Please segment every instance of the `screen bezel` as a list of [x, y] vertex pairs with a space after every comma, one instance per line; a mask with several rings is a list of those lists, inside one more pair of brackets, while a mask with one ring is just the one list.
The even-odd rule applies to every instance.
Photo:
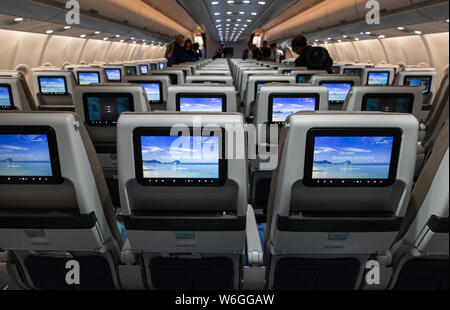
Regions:
[[[402, 130], [398, 128], [313, 128], [308, 131], [306, 139], [305, 158], [303, 184], [309, 187], [384, 187], [392, 185], [395, 181], [397, 173], [402, 137]], [[394, 138], [392, 149], [389, 175], [387, 179], [312, 179], [315, 142], [315, 138], [324, 136], [329, 137], [374, 137], [393, 136]]]
[[[105, 71], [105, 75], [107, 76], [108, 82], [122, 82], [122, 70], [119, 68], [106, 68]], [[112, 70], [116, 70], [114, 71], [118, 70], [120, 74], [120, 78], [119, 80], [115, 80], [109, 79], [109, 77], [107, 71], [111, 71]]]
[[158, 65], [155, 63], [151, 63], [150, 66], [151, 71], [156, 71], [158, 69]]
[[[220, 93], [222, 94], [215, 94], [207, 93], [201, 94], [203, 93], [178, 93], [176, 96], [176, 111], [180, 112], [184, 112], [180, 110], [181, 106], [180, 102], [182, 97], [183, 98], [221, 98], [222, 100], [222, 112], [227, 112], [227, 98], [226, 94]], [[204, 113], [200, 111], [198, 112], [192, 112], [195, 113]], [[221, 112], [216, 112], [219, 113]]]
[[[143, 86], [140, 84], [157, 84], [159, 85], [160, 99], [159, 101], [154, 101], [148, 99], [150, 98], [147, 98], [149, 103], [160, 103], [164, 102], [163, 93], [163, 89], [162, 82], [160, 81], [149, 81], [135, 80], [137, 81], [131, 80], [133, 81], [128, 81], [133, 84], [137, 84]], [[145, 86], [144, 89], [145, 91]]]
[[135, 107], [134, 106], [134, 98], [132, 94], [130, 93], [84, 93], [83, 96], [83, 106], [85, 119], [85, 123], [90, 126], [99, 127], [116, 127], [117, 125], [117, 121], [115, 122], [111, 122], [111, 123], [103, 121], [97, 122], [99, 121], [91, 121], [89, 118], [89, 112], [88, 103], [87, 101], [88, 97], [97, 97], [101, 98], [110, 97], [118, 97], [127, 98], [129, 99], [130, 107], [130, 111], [127, 112], [134, 112]]
[[320, 94], [316, 93], [303, 93], [299, 94], [295, 93], [274, 93], [269, 95], [268, 118], [269, 125], [270, 124], [275, 124], [281, 126], [285, 124], [285, 121], [276, 121], [278, 122], [273, 121], [273, 104], [274, 98], [314, 98], [315, 100], [315, 111], [318, 111], [320, 107]]
[[[370, 86], [388, 86], [390, 85], [390, 81], [391, 73], [390, 71], [369, 71], [367, 75], [367, 85]], [[370, 84], [370, 78], [372, 74], [386, 74], [386, 73], [388, 74], [386, 84]]]
[[380, 99], [390, 98], [394, 98], [395, 97], [399, 99], [403, 99], [408, 98], [410, 103], [409, 109], [408, 111], [410, 112], [402, 112], [392, 111], [388, 112], [379, 110], [379, 112], [392, 113], [407, 113], [412, 114], [413, 112], [415, 98], [414, 94], [401, 93], [400, 95], [399, 93], [385, 94], [369, 93], [364, 95], [362, 100], [361, 111], [367, 111], [367, 102], [369, 98]]
[[[219, 160], [219, 179], [179, 178], [144, 178], [143, 173], [142, 145], [141, 141], [141, 137], [146, 136], [171, 136], [171, 131], [174, 128], [160, 127], [139, 127], [133, 130], [133, 147], [134, 153], [135, 175], [137, 181], [140, 185], [147, 186], [222, 186], [226, 183], [228, 175], [228, 163], [224, 156], [226, 154], [224, 141], [226, 132], [224, 128], [220, 128], [222, 137], [219, 137], [219, 147], [221, 150], [221, 157]], [[194, 129], [189, 127], [190, 135], [193, 138]], [[180, 128], [178, 135], [185, 130], [185, 128]], [[209, 136], [214, 136], [212, 132]]]
[[127, 71], [132, 69], [134, 68], [136, 74], [132, 75], [134, 74], [127, 74], [127, 76], [137, 76], [138, 74], [138, 70], [137, 66], [126, 66], [124, 67], [126, 74], [127, 72]]
[[[39, 91], [42, 96], [67, 96], [69, 95], [68, 91], [68, 87], [67, 80], [65, 76], [43, 76], [41, 75], [36, 78], [38, 79]], [[58, 94], [44, 93], [42, 90], [41, 79], [43, 78], [59, 79], [61, 78], [64, 80], [65, 92], [64, 94]]]
[[[315, 74], [297, 74], [296, 77], [296, 83], [299, 84], [309, 84], [309, 81], [310, 83], [312, 76]], [[298, 79], [301, 76], [308, 76], [309, 78], [308, 82], [302, 83], [299, 82]]]
[[8, 89], [8, 92], [10, 100], [10, 105], [8, 106], [1, 106], [0, 104], [0, 111], [7, 111], [16, 110], [16, 108], [14, 104], [14, 100], [11, 85], [9, 84], [0, 84], [0, 87], [4, 87]]
[[[428, 95], [429, 93], [430, 95], [433, 78], [431, 75], [423, 75], [419, 76], [409, 75], [410, 76], [405, 76], [404, 81], [404, 85], [406, 86], [410, 86], [415, 87], [412, 85], [410, 85], [410, 81], [413, 80], [418, 79], [422, 80], [425, 79], [429, 80], [429, 87], [427, 91], [422, 93], [424, 94], [422, 95]], [[415, 86], [418, 87], [420, 86]], [[407, 83], [409, 84], [406, 84]]]
[[[351, 88], [350, 89], [355, 86], [355, 82], [353, 81], [322, 81], [318, 84], [321, 86], [324, 86], [324, 84], [336, 84], [334, 85], [341, 84], [351, 84]], [[329, 103], [332, 104], [344, 104], [346, 99], [342, 100], [344, 101], [339, 101], [331, 100], [328, 98]], [[330, 97], [330, 92], [329, 95]], [[350, 91], [349, 92], [350, 94]], [[348, 94], [347, 95], [348, 97]]]
[[47, 139], [50, 157], [50, 161], [52, 170], [52, 177], [34, 176], [0, 176], [0, 184], [62, 184], [63, 180], [61, 170], [56, 135], [55, 131], [51, 126], [0, 126], [0, 135], [4, 134], [9, 135], [46, 135]]
[[[149, 72], [149, 66], [144, 64], [145, 65], [139, 65], [140, 72], [144, 75], [147, 75]], [[146, 68], [146, 72], [144, 73], [142, 69], [142, 68]]]
[[193, 80], [192, 79], [191, 84], [207, 84], [205, 85], [212, 84], [226, 84], [226, 81], [222, 80], [213, 81], [209, 80]]
[[[96, 84], [101, 83], [100, 72], [94, 71], [78, 71], [77, 73], [78, 83], [80, 86], [84, 86]], [[86, 84], [82, 84], [80, 80], [80, 74], [96, 74], [98, 78], [98, 82], [96, 83]]]

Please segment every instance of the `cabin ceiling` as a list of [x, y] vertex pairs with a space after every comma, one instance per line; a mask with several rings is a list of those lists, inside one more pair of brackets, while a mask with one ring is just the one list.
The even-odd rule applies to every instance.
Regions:
[[157, 10], [163, 14], [176, 21], [187, 29], [192, 30], [196, 29], [198, 25], [184, 9], [178, 4], [176, 0], [140, 0], [145, 4]]
[[209, 35], [214, 40], [219, 40], [225, 42], [234, 42], [248, 37], [255, 31], [271, 20], [275, 18], [292, 6], [298, 2], [298, 0], [194, 0], [176, 0]]

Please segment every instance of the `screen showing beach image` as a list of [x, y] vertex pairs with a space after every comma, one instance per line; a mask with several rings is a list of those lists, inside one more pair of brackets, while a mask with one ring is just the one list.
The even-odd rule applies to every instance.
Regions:
[[309, 83], [311, 79], [312, 75], [298, 75], [297, 78], [297, 83], [302, 84]]
[[109, 81], [121, 81], [121, 70], [119, 69], [107, 69], [105, 70], [108, 80]]
[[389, 73], [387, 72], [370, 72], [368, 75], [368, 85], [373, 86], [385, 86], [389, 84]]
[[129, 97], [108, 97], [104, 96], [100, 97], [93, 96], [91, 97], [87, 97], [86, 101], [87, 103], [88, 116], [87, 117], [90, 122], [116, 123], [121, 113], [126, 112], [130, 112], [131, 106]]
[[366, 104], [365, 111], [376, 111], [387, 112], [408, 113], [412, 113], [413, 103], [413, 98], [409, 97], [398, 98], [392, 97], [384, 97], [382, 98], [366, 98]]
[[52, 177], [52, 169], [47, 135], [7, 134], [0, 134], [0, 176], [5, 177]]
[[143, 169], [143, 177], [148, 178], [199, 179], [219, 179], [219, 155], [220, 153], [218, 136], [208, 137], [202, 137], [198, 136], [192, 137], [164, 136], [142, 136], [141, 142]]
[[67, 93], [65, 78], [63, 77], [54, 78], [52, 77], [41, 77], [39, 78], [40, 86], [40, 90], [42, 94], [47, 95], [63, 95]]
[[140, 68], [142, 74], [147, 74], [148, 72], [148, 66], [146, 65], [141, 65]]
[[181, 97], [180, 100], [180, 111], [183, 112], [223, 112], [223, 103], [222, 98], [197, 98]]
[[10, 107], [11, 105], [11, 101], [9, 89], [8, 87], [0, 87], [0, 107]]
[[353, 85], [350, 83], [324, 83], [320, 85], [322, 85], [327, 87], [329, 91], [329, 101], [333, 101], [344, 102]]
[[273, 100], [272, 118], [272, 122], [285, 122], [286, 118], [290, 115], [302, 111], [314, 111], [316, 107], [316, 98], [290, 98], [274, 97]]
[[319, 136], [315, 138], [313, 168], [312, 179], [388, 179], [394, 140], [393, 136], [375, 137], [370, 136], [358, 137], [329, 137]]
[[423, 94], [425, 94], [429, 93], [431, 84], [431, 78], [429, 77], [425, 77], [419, 78], [421, 77], [416, 78], [412, 77], [407, 77], [405, 80], [405, 85], [408, 86], [412, 86], [421, 87], [423, 91]]
[[88, 85], [98, 83], [100, 82], [99, 72], [79, 72], [78, 74], [79, 84], [82, 85]]
[[160, 84], [156, 83], [138, 83], [142, 86], [143, 86], [146, 92], [148, 100], [151, 102], [159, 102], [161, 99], [160, 88]]

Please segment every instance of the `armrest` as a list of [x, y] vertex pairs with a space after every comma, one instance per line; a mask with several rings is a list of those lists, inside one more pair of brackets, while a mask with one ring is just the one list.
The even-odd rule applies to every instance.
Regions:
[[258, 266], [263, 264], [263, 251], [259, 235], [255, 214], [253, 207], [250, 205], [248, 205], [247, 214], [246, 232], [247, 254], [248, 265], [256, 265]]

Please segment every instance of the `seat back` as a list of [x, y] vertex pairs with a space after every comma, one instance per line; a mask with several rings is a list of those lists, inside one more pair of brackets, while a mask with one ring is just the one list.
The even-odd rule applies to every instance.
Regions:
[[163, 69], [165, 70], [151, 71], [150, 74], [154, 76], [158, 75], [167, 75], [170, 79], [172, 85], [179, 85], [184, 84], [184, 74], [183, 70], [179, 70], [173, 69], [171, 70], [167, 69]]
[[171, 84], [169, 76], [161, 75], [154, 75], [150, 76], [128, 77], [124, 80], [125, 83], [138, 84], [144, 87], [146, 91], [147, 97], [151, 106], [153, 111], [156, 109], [161, 110], [165, 110], [168, 97], [168, 88]]
[[296, 83], [303, 84], [305, 84], [310, 83], [312, 76], [317, 75], [327, 75], [328, 73], [327, 71], [323, 70], [292, 70], [289, 75], [297, 77], [296, 78]]
[[0, 94], [1, 98], [0, 103], [0, 111], [9, 111], [13, 110], [26, 111], [37, 111], [37, 106], [25, 80], [22, 75], [16, 75], [16, 77], [5, 77], [0, 74]]
[[77, 84], [77, 82], [72, 72], [59, 70], [58, 71], [50, 70], [33, 70], [32, 76], [33, 86], [39, 110], [74, 111], [74, 89]]
[[141, 72], [140, 71], [138, 66], [134, 63], [125, 63], [124, 66], [125, 69], [124, 74], [126, 77], [131, 76], [135, 76], [140, 75]]
[[236, 92], [234, 86], [219, 84], [196, 84], [187, 84], [183, 85], [173, 85], [169, 87], [168, 94], [167, 111], [196, 112], [237, 112], [237, 107]]
[[122, 82], [125, 75], [125, 69], [123, 65], [107, 65], [103, 66], [105, 73], [105, 74], [107, 78], [107, 82], [116, 83]]
[[419, 121], [422, 110], [423, 95], [420, 89], [416, 87], [383, 86], [382, 86], [356, 86], [351, 88], [350, 92], [346, 99], [343, 109], [350, 112], [355, 111], [374, 111], [396, 113], [409, 113], [415, 116]]
[[241, 101], [241, 102], [245, 102], [245, 99], [244, 101], [246, 91], [248, 84], [248, 80], [250, 76], [255, 75], [279, 75], [278, 70], [270, 70], [266, 68], [262, 68], [258, 70], [247, 70], [241, 71], [241, 74], [239, 78], [238, 85], [240, 85], [238, 90]]
[[253, 116], [252, 114], [254, 111], [255, 100], [258, 94], [259, 89], [262, 85], [266, 85], [271, 83], [284, 84], [292, 84], [296, 83], [295, 78], [296, 77], [279, 74], [255, 74], [248, 77], [247, 87], [244, 93], [244, 97], [241, 97], [241, 100], [244, 101], [244, 113], [247, 118]]
[[367, 67], [364, 65], [345, 65], [340, 67], [340, 71], [339, 74], [352, 76], [356, 76], [362, 78], [363, 72], [363, 70]]
[[75, 112], [79, 115], [80, 119], [85, 125], [94, 144], [97, 148], [110, 146], [115, 149], [116, 141], [116, 130], [118, 118], [122, 112], [146, 112], [151, 111], [145, 91], [143, 87], [135, 84], [117, 83], [108, 83], [102, 84], [79, 86], [75, 86]]
[[310, 83], [314, 85], [322, 85], [326, 86], [329, 90], [329, 110], [342, 110], [344, 104], [348, 94], [353, 86], [361, 86], [361, 78], [357, 76], [343, 75], [336, 75], [315, 75], [311, 78]]
[[10, 151], [0, 154], [0, 201], [0, 248], [10, 250], [16, 258], [15, 267], [24, 273], [23, 281], [33, 288], [46, 289], [57, 289], [72, 288], [66, 282], [66, 261], [75, 260], [80, 263], [82, 282], [78, 289], [89, 289], [96, 288], [111, 289], [118, 286], [115, 268], [119, 260], [119, 251], [122, 241], [117, 225], [111, 201], [95, 151], [84, 126], [74, 113], [13, 112], [0, 114], [0, 136], [2, 148]]
[[395, 77], [396, 72], [395, 68], [389, 67], [375, 67], [373, 68], [364, 68], [362, 72], [362, 85], [375, 86], [388, 86], [393, 84]]
[[[146, 114], [124, 114], [119, 120], [118, 129], [119, 181], [122, 211], [125, 229], [133, 252], [142, 253], [150, 287], [160, 289], [231, 289], [239, 287], [239, 268], [245, 244], [245, 218], [247, 210], [247, 177], [245, 156], [228, 158], [233, 134], [225, 129], [225, 125], [240, 128], [234, 139], [236, 154], [245, 154], [245, 144], [242, 115], [233, 113], [208, 113], [204, 114], [184, 113], [155, 112]], [[193, 148], [197, 150], [195, 159], [191, 157]], [[208, 163], [204, 168], [200, 163]], [[178, 133], [183, 133], [181, 139]]]
[[304, 71], [309, 70], [305, 67], [301, 67], [285, 66], [279, 66], [278, 69], [280, 74], [292, 75], [291, 74], [291, 72], [294, 71]]
[[224, 84], [228, 85], [233, 86], [233, 79], [231, 76], [221, 75], [201, 75], [197, 76], [190, 76], [186, 77], [186, 84]]
[[[268, 209], [268, 228], [266, 238], [268, 261], [270, 265], [269, 287], [280, 288], [304, 288], [353, 289], [359, 286], [366, 260], [373, 254], [387, 252], [399, 230], [410, 196], [413, 180], [418, 131], [418, 120], [411, 115], [405, 114], [322, 112], [300, 112], [289, 117], [281, 135], [279, 161], [273, 177]], [[342, 280], [332, 281], [340, 276]]]

